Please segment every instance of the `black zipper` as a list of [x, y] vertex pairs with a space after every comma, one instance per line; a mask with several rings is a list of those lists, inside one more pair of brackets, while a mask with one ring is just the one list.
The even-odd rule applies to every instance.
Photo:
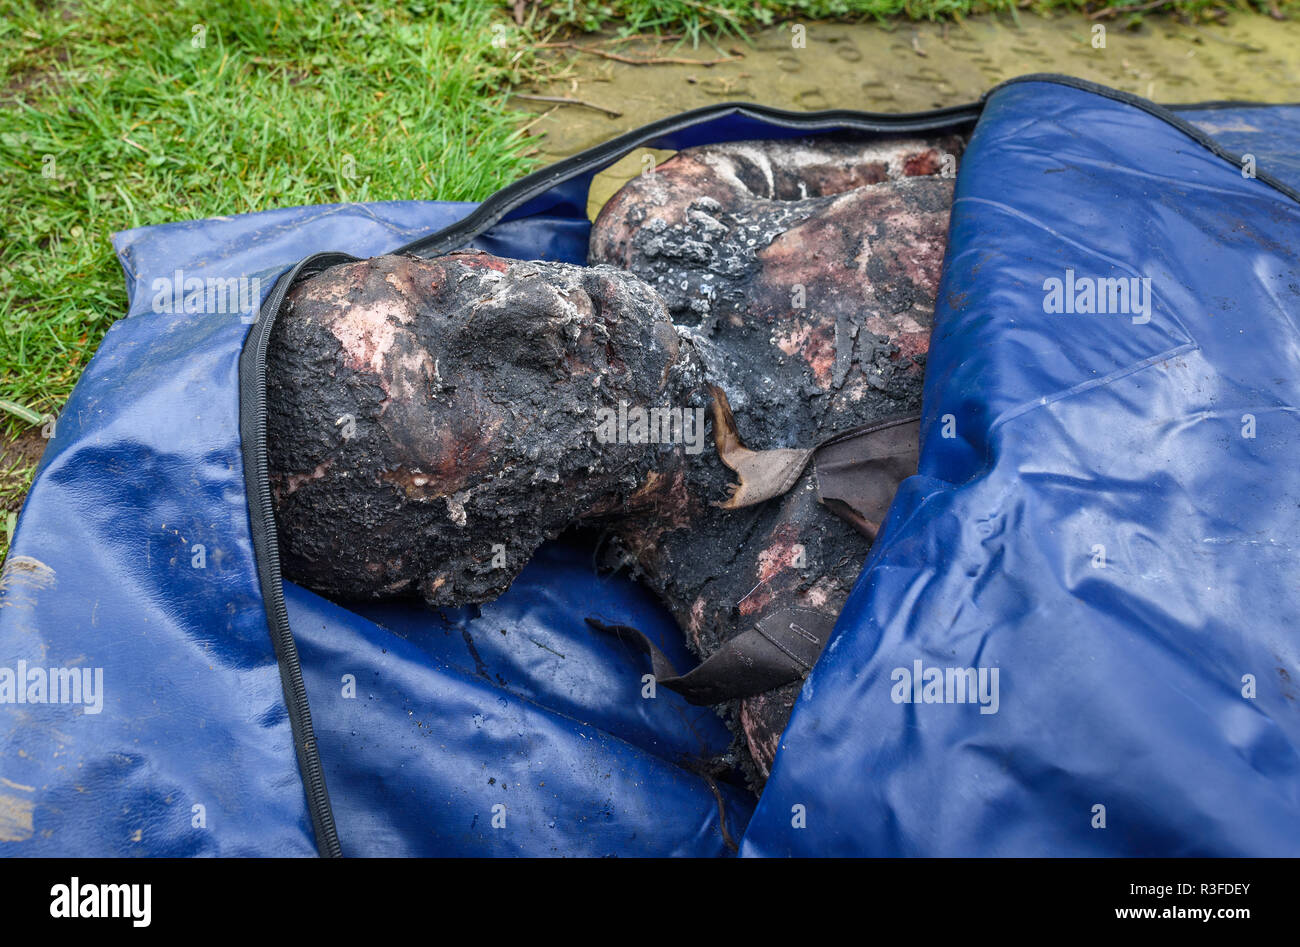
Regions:
[[308, 257], [283, 274], [271, 291], [245, 341], [239, 362], [240, 428], [246, 488], [249, 500], [251, 533], [261, 589], [266, 608], [268, 624], [278, 664], [296, 752], [318, 851], [324, 857], [340, 857], [342, 853], [310, 714], [300, 660], [289, 624], [283, 591], [277, 533], [269, 481], [266, 436], [266, 360], [270, 332], [288, 289], [303, 273], [358, 259], [342, 253], [324, 253]]
[[596, 168], [601, 168], [628, 153], [667, 134], [728, 115], [746, 115], [776, 126], [810, 132], [844, 130], [897, 134], [960, 130], [975, 124], [984, 105], [980, 102], [915, 113], [891, 114], [838, 109], [809, 112], [798, 112], [747, 103], [726, 103], [699, 108], [650, 123], [571, 156], [527, 176], [492, 194], [463, 220], [397, 248], [393, 253], [435, 257], [459, 248], [500, 221], [506, 214], [562, 183]]

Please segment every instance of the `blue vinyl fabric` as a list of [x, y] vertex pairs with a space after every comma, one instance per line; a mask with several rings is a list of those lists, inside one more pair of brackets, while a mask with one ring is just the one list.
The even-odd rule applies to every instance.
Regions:
[[1177, 115], [1212, 137], [1229, 150], [1241, 156], [1252, 156], [1258, 169], [1265, 170], [1294, 189], [1300, 190], [1300, 105], [1282, 106], [1227, 107], [1178, 110]]
[[[1177, 128], [1129, 104], [1049, 82], [1006, 85], [988, 101], [960, 170], [927, 374], [920, 473], [903, 485], [831, 641], [802, 692], [742, 849], [745, 854], [996, 855], [1300, 855], [1300, 595], [1297, 562], [1300, 531], [1300, 205], [1208, 151]], [[1044, 284], [1068, 268], [1081, 275], [1151, 278], [1150, 322], [1122, 314], [1045, 313]], [[990, 714], [971, 703], [895, 701], [895, 668], [912, 669], [999, 668], [999, 706]]]
[[[646, 630], [680, 666], [690, 663], [670, 618], [631, 581], [593, 571], [588, 550], [562, 542], [546, 547], [500, 600], [480, 608], [433, 613], [411, 605], [346, 609], [284, 583], [343, 853], [351, 855], [724, 855], [718, 800], [743, 854], [1300, 854], [1296, 552], [1299, 355], [1296, 256], [1300, 207], [1151, 113], [1096, 93], [1040, 80], [994, 91], [962, 163], [928, 372], [921, 473], [904, 484], [829, 647], [802, 693], [762, 800], [697, 774], [694, 761], [722, 750], [730, 738], [717, 717], [664, 691], [642, 698], [644, 657], [585, 628], [588, 614]], [[475, 205], [414, 201], [289, 209], [133, 230], [115, 237], [130, 293], [129, 315], [110, 330], [63, 412], [19, 521], [0, 593], [0, 666], [103, 668], [103, 712], [70, 705], [0, 703], [0, 855], [312, 855], [315, 849], [253, 555], [239, 431], [237, 365], [251, 316], [159, 311], [155, 280], [258, 276], [262, 295], [288, 266], [314, 251], [378, 255], [465, 217]], [[533, 198], [472, 242], [507, 257], [584, 260], [589, 170]], [[1295, 109], [1245, 108], [1179, 114], [1221, 127], [1224, 147], [1256, 153], [1260, 170], [1294, 182], [1300, 159]], [[1080, 274], [1151, 277], [1152, 319], [1043, 313], [1043, 282], [1070, 267]], [[998, 713], [969, 704], [894, 704], [890, 674], [921, 659], [925, 666], [999, 668]], [[648, 143], [659, 148], [802, 133], [733, 113], [673, 131]], [[1254, 675], [1256, 696], [1242, 697], [1243, 675]]]
[[[369, 621], [287, 584], [289, 617], [302, 658], [319, 743], [344, 855], [478, 856], [501, 855], [727, 855], [712, 789], [685, 761], [707, 758], [727, 748], [731, 736], [712, 709], [692, 707], [677, 695], [660, 689], [653, 700], [642, 697], [644, 659], [614, 636], [594, 634], [583, 618], [593, 614], [646, 631], [682, 666], [692, 663], [675, 625], [648, 593], [621, 576], [599, 577], [593, 573], [590, 551], [554, 543], [542, 549], [503, 597], [478, 609], [449, 610], [430, 617], [423, 609], [391, 605], [365, 608]], [[727, 799], [729, 831], [738, 839], [752, 808], [751, 797], [722, 782], [714, 784]], [[344, 697], [345, 674], [356, 680], [355, 698]]]

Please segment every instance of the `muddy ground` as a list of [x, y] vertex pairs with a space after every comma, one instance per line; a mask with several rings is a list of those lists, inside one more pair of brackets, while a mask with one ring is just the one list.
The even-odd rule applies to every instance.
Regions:
[[0, 549], [0, 563], [2, 563], [8, 544], [7, 539], [25, 496], [34, 469], [43, 454], [47, 441], [42, 435], [42, 428], [36, 425], [13, 438], [0, 436], [0, 530], [5, 531], [2, 538], [4, 545]]

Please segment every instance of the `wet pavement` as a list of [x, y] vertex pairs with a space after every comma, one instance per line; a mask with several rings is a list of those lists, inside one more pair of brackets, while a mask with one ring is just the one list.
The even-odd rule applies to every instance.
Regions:
[[[1300, 21], [1276, 21], [1264, 15], [1236, 14], [1224, 25], [1190, 25], [1165, 16], [1146, 17], [1136, 29], [1127, 29], [1122, 22], [1070, 14], [1050, 18], [1021, 14], [1018, 23], [1007, 15], [974, 17], [960, 24], [847, 24], [816, 22], [803, 23], [802, 47], [797, 46], [793, 20], [753, 35], [752, 46], [734, 38], [721, 40], [720, 48], [640, 41], [618, 44], [588, 38], [579, 44], [629, 58], [730, 59], [713, 65], [677, 62], [635, 65], [569, 49], [547, 51], [547, 55], [571, 58], [566, 76], [530, 92], [578, 99], [621, 113], [615, 116], [587, 107], [515, 100], [540, 114], [530, 127], [541, 159], [551, 162], [655, 119], [700, 106], [727, 101], [749, 101], [804, 111], [840, 107], [886, 112], [923, 110], [972, 101], [1001, 81], [1025, 73], [1058, 71], [1167, 103], [1230, 99], [1300, 103]], [[640, 152], [593, 189], [593, 210], [615, 187], [645, 166]], [[1104, 47], [1095, 46], [1097, 26], [1105, 26]]]

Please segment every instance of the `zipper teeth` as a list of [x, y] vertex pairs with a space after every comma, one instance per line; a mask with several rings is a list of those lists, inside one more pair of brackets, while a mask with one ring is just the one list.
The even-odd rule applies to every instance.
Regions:
[[[328, 794], [312, 725], [310, 721], [308, 700], [301, 674], [296, 674], [291, 681], [292, 697], [302, 723], [302, 738], [304, 754], [309, 762], [304, 777], [308, 783], [307, 790], [314, 811], [322, 811], [329, 806]], [[281, 649], [292, 664], [300, 666], [295, 644], [288, 629], [282, 596], [278, 596], [279, 600], [273, 603], [274, 619]], [[325, 854], [333, 857], [342, 853], [336, 831], [327, 832], [319, 844]], [[278, 543], [268, 543], [266, 556], [268, 566], [279, 584], [280, 562]], [[268, 537], [275, 534], [274, 514], [264, 505], [262, 511], [264, 524]], [[260, 444], [265, 445], [265, 406], [259, 406], [258, 440]], [[259, 483], [267, 479], [265, 453], [262, 449], [258, 472]]]
[[831, 435], [826, 439], [818, 443], [815, 449], [820, 449], [840, 442], [867, 434], [875, 433], [893, 427], [916, 422], [922, 420], [923, 415], [916, 413], [911, 413], [907, 415], [888, 419], [883, 421], [869, 422]]
[[271, 329], [290, 286], [308, 264], [326, 256], [349, 260], [354, 258], [341, 254], [317, 254], [302, 261], [285, 274], [262, 309], [254, 340], [252, 407], [255, 413], [255, 436], [251, 498], [256, 502], [262, 525], [261, 559], [259, 568], [272, 638], [281, 672], [282, 685], [290, 712], [300, 769], [319, 852], [323, 857], [340, 857], [342, 853], [314, 731], [300, 660], [288, 621], [284, 598], [277, 533], [269, 487], [266, 403], [266, 364]]
[[560, 184], [654, 139], [724, 115], [739, 114], [755, 117], [774, 125], [811, 132], [850, 129], [872, 132], [918, 132], [954, 128], [975, 120], [983, 109], [982, 101], [935, 111], [893, 116], [838, 110], [800, 114], [740, 103], [709, 107], [632, 130], [617, 138], [561, 161], [558, 167], [544, 168], [520, 180], [491, 196], [463, 220], [397, 248], [393, 253], [434, 256], [462, 246], [499, 222], [506, 214]]

